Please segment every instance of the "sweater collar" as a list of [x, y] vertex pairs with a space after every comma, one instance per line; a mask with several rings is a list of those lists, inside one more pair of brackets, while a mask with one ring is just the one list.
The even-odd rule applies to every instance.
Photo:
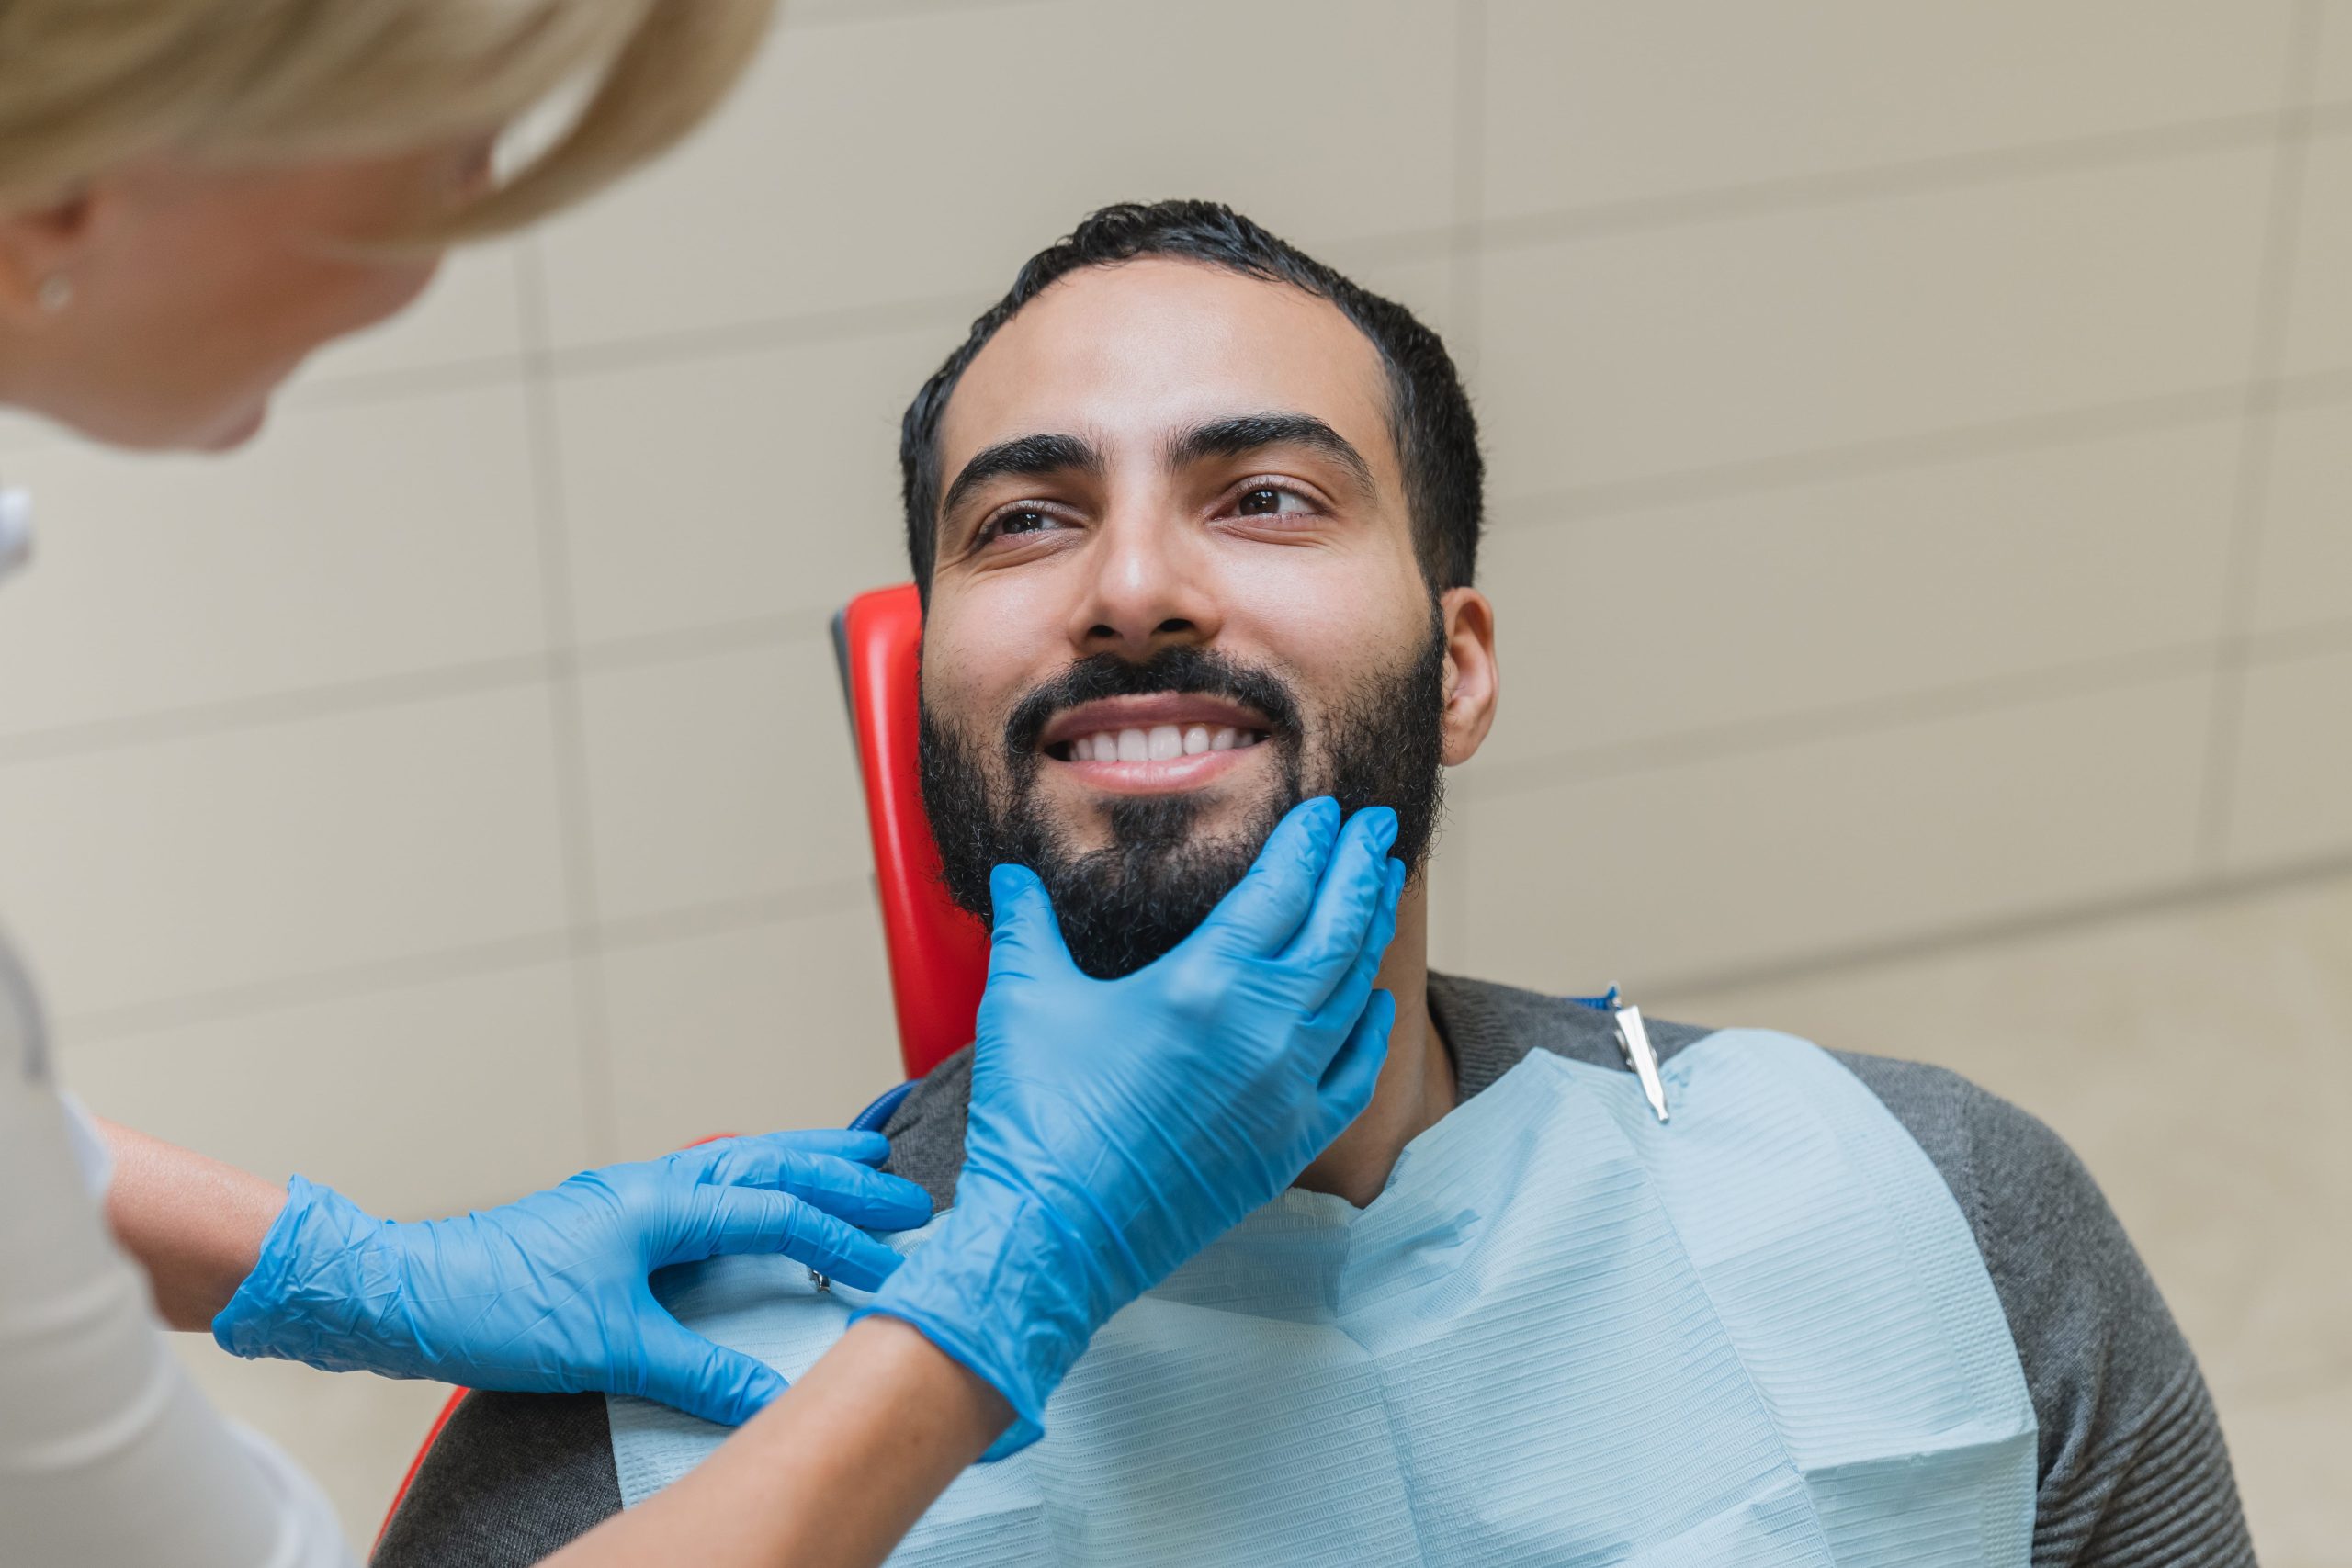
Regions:
[[1528, 1054], [1534, 1043], [1512, 1029], [1478, 984], [1432, 971], [1427, 976], [1427, 999], [1437, 1032], [1452, 1056], [1455, 1072], [1457, 1102], [1465, 1101], [1489, 1087]]

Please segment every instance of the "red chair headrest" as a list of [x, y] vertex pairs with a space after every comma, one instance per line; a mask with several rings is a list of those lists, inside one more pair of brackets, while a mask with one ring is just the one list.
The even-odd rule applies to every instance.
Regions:
[[910, 583], [860, 594], [835, 619], [835, 636], [863, 778], [902, 1057], [909, 1077], [920, 1077], [971, 1040], [989, 960], [988, 934], [978, 920], [952, 904], [940, 879], [941, 860], [922, 804], [917, 761], [922, 613], [916, 588]]

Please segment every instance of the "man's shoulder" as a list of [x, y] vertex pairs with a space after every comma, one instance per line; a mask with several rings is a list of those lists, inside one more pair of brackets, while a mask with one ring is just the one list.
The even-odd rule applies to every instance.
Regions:
[[1832, 1049], [1830, 1055], [1873, 1093], [1938, 1168], [1970, 1227], [2020, 1343], [2086, 1345], [2096, 1341], [2134, 1364], [2177, 1367], [2188, 1352], [2154, 1283], [2092, 1172], [2064, 1138], [2034, 1114], [1951, 1068], [1894, 1057]]
[[1950, 1068], [1892, 1057], [1834, 1050], [1829, 1054], [1870, 1089], [1937, 1167], [1968, 1224], [2008, 1317], [2022, 1356], [2052, 1346], [2098, 1343], [2137, 1363], [2175, 1363], [2187, 1354], [2160, 1296], [2091, 1171], [2062, 1136], [2032, 1113]]
[[611, 1445], [605, 1398], [600, 1394], [546, 1395], [474, 1392], [466, 1395], [443, 1426], [414, 1473], [369, 1561], [379, 1568], [515, 1568], [536, 1563], [621, 1509], [622, 1502]]
[[2086, 1199], [2104, 1203], [2087, 1169], [2063, 1138], [2032, 1114], [1951, 1068], [1901, 1058], [1833, 1049], [1828, 1054], [1868, 1088], [1937, 1165], [1980, 1239], [1996, 1211], [2007, 1209], [2009, 1197], [2030, 1201], [2038, 1194], [2064, 1197], [2053, 1208], [2078, 1213]]
[[[2030, 1112], [1945, 1066], [1832, 1048], [1828, 1054], [1868, 1088], [1936, 1167], [1965, 1220], [2004, 1310], [2039, 1422], [2036, 1555], [2068, 1563], [2157, 1562], [2129, 1546], [2132, 1539], [2196, 1540], [2195, 1561], [2250, 1562], [2226, 1454], [2198, 1365], [2159, 1292], [2089, 1169], [2060, 1135]], [[1456, 1016], [1467, 1022], [1464, 1080], [1541, 1048], [1610, 1066], [1618, 1063], [1608, 1018], [1566, 998], [1482, 982], [1431, 976], [1432, 1002], [1453, 1039]], [[1651, 1020], [1650, 1032], [1661, 1057], [1668, 1057], [1718, 1031]]]
[[[1838, 1051], [1832, 1054], [1879, 1097], [1939, 1168], [1967, 1220], [2007, 1317], [2039, 1423], [2036, 1559], [2097, 1563], [2187, 1561], [2251, 1564], [2253, 1560], [2221, 1430], [2199, 1365], [2159, 1290], [2087, 1166], [2058, 1134], [2031, 1113], [1948, 1068]], [[2175, 1543], [2178, 1556], [2148, 1543]]]

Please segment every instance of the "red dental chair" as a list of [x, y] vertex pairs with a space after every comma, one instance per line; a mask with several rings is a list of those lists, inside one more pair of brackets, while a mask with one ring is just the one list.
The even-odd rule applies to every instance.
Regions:
[[[939, 879], [940, 859], [922, 804], [917, 761], [921, 608], [916, 588], [910, 583], [861, 593], [833, 618], [833, 638], [863, 782], [901, 1058], [908, 1082], [876, 1099], [852, 1125], [878, 1130], [915, 1080], [970, 1041], [989, 962], [988, 933], [979, 922], [950, 902]], [[435, 1420], [395, 1493], [379, 1531], [388, 1529], [424, 1459], [468, 1391], [458, 1390]]]
[[917, 764], [921, 612], [916, 588], [911, 583], [862, 593], [834, 618], [835, 641], [861, 768], [902, 1058], [908, 1077], [915, 1079], [970, 1041], [989, 962], [988, 933], [978, 921], [951, 903], [939, 879], [940, 859], [922, 807]]

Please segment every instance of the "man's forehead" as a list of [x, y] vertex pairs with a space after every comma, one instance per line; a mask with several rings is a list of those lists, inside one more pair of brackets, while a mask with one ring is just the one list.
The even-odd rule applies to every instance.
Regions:
[[966, 368], [943, 416], [941, 435], [942, 471], [953, 475], [977, 450], [1010, 436], [1051, 432], [1082, 433], [1115, 457], [1127, 448], [1156, 452], [1170, 434], [1248, 410], [1287, 409], [1320, 417], [1359, 447], [1389, 485], [1397, 479], [1387, 424], [1387, 386], [1382, 363], [1372, 343], [1331, 303], [1286, 284], [1256, 278], [1207, 264], [1158, 257], [1079, 270], [1053, 285], [1007, 322]]

